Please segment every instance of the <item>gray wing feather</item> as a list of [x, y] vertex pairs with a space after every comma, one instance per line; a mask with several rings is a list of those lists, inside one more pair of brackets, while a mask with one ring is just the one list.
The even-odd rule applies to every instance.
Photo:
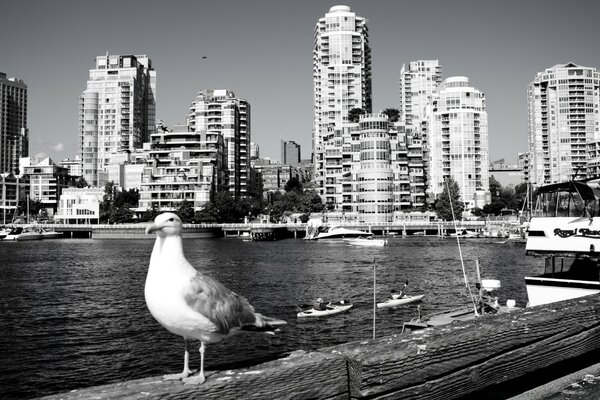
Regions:
[[191, 280], [191, 289], [185, 296], [185, 300], [188, 305], [197, 312], [205, 316], [216, 325], [218, 332], [226, 334], [233, 328], [238, 328], [242, 326], [257, 323], [257, 317], [253, 308], [245, 298], [235, 293], [216, 280], [198, 272]]

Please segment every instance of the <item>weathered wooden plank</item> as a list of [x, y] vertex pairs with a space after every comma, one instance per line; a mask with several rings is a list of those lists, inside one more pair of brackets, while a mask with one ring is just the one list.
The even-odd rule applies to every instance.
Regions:
[[192, 399], [196, 398], [209, 399], [347, 399], [349, 386], [348, 379], [347, 361], [342, 355], [328, 354], [315, 352], [307, 353], [302, 351], [292, 353], [289, 357], [248, 368], [232, 371], [222, 371], [215, 373], [208, 373], [206, 382], [201, 385], [185, 385], [178, 381], [164, 381], [159, 377], [145, 379], [78, 390], [63, 394], [43, 397], [48, 400], [101, 399]]
[[[515, 378], [539, 368], [574, 357], [598, 346], [600, 334], [594, 327], [600, 323], [598, 301], [585, 299], [547, 307], [527, 310], [466, 323], [461, 323], [440, 329], [430, 329], [408, 336], [394, 336], [363, 343], [361, 349], [354, 343], [335, 347], [336, 351], [359, 363], [362, 367], [361, 396], [374, 397], [392, 392], [401, 399], [399, 391], [406, 391], [407, 399], [420, 397], [429, 392], [432, 398], [437, 398], [429, 386], [435, 381], [444, 382], [448, 390], [443, 393], [442, 398], [452, 398], [453, 394], [463, 395], [482, 388], [481, 384], [474, 384], [474, 376], [480, 376], [489, 370], [495, 372], [478, 382], [488, 386]], [[520, 364], [523, 359], [536, 362]], [[452, 376], [453, 381], [446, 381], [446, 376]], [[498, 366], [494, 360], [502, 360]], [[502, 371], [493, 371], [498, 367]]]
[[[526, 374], [555, 364], [560, 361], [582, 355], [593, 349], [597, 349], [600, 344], [600, 328], [594, 328], [590, 330], [558, 342], [540, 343], [486, 360], [474, 365], [469, 366], [424, 382], [418, 385], [392, 391], [394, 395], [389, 398], [400, 399], [452, 399], [461, 397], [522, 376]], [[373, 398], [384, 399], [390, 396], [375, 394]]]

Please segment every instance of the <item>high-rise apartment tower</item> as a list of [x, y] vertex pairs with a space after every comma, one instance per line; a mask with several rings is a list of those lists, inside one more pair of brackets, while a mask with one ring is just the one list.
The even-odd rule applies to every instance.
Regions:
[[27, 86], [22, 80], [14, 78], [7, 78], [5, 73], [0, 72], [0, 173], [15, 173], [19, 168], [19, 161], [21, 157], [28, 157], [28, 149], [29, 143], [28, 139], [27, 116]]
[[458, 76], [445, 79], [440, 85], [432, 101], [432, 111], [429, 116], [429, 123], [430, 129], [428, 141], [429, 153], [429, 164], [428, 187], [432, 200], [444, 190], [446, 178], [451, 177], [459, 186], [461, 198], [465, 205], [465, 209], [480, 208], [491, 200], [489, 196], [489, 158], [487, 116], [484, 94], [470, 85], [467, 77]]
[[427, 106], [431, 101], [434, 92], [442, 80], [442, 67], [437, 60], [417, 60], [409, 63], [408, 66], [403, 65], [400, 72], [400, 78], [399, 82], [400, 92], [400, 121], [406, 125], [411, 125], [418, 126], [426, 117]]
[[229, 170], [229, 191], [236, 198], [249, 196], [250, 162], [251, 126], [250, 119], [251, 114], [250, 105], [246, 100], [236, 97], [233, 92], [225, 89], [207, 89], [199, 92], [196, 98], [191, 104], [188, 119], [188, 125], [191, 131], [203, 131], [222, 134], [225, 142], [227, 157], [227, 166]]
[[317, 22], [314, 33], [313, 64], [313, 99], [314, 111], [313, 134], [314, 179], [319, 193], [325, 202], [337, 208], [342, 201], [341, 186], [340, 179], [342, 175], [341, 161], [342, 151], [342, 136], [344, 125], [348, 123], [348, 111], [354, 108], [359, 108], [370, 114], [372, 108], [371, 69], [371, 53], [366, 19], [355, 14], [348, 6], [339, 5], [330, 8], [329, 12]]
[[135, 150], [142, 147], [142, 143], [149, 141], [150, 136], [155, 130], [155, 113], [156, 75], [150, 59], [144, 55], [109, 55], [96, 57], [96, 67], [90, 70], [86, 88], [80, 96], [79, 107], [79, 151], [82, 161], [83, 177], [90, 186], [104, 186], [105, 169], [109, 166], [111, 154]]
[[596, 68], [584, 67], [572, 63], [556, 65], [537, 74], [534, 80], [528, 85], [529, 139], [529, 181], [534, 185], [560, 182], [576, 178], [584, 178], [588, 173], [588, 146], [593, 146], [600, 140], [599, 129], [600, 120], [599, 116], [600, 74]]

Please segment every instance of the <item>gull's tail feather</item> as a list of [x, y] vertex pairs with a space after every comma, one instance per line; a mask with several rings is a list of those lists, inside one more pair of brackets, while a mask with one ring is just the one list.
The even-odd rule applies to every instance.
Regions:
[[260, 332], [264, 333], [273, 334], [279, 330], [279, 326], [285, 325], [288, 323], [286, 321], [279, 319], [264, 316], [260, 314], [256, 314], [256, 322], [253, 324], [245, 325], [240, 328], [240, 330], [251, 332]]

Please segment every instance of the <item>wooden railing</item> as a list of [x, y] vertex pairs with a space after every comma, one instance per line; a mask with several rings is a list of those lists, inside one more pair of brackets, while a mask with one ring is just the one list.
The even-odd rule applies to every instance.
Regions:
[[531, 380], [531, 374], [548, 377], [571, 372], [563, 369], [565, 362], [577, 360], [581, 369], [597, 361], [600, 345], [600, 294], [588, 297], [541, 306], [420, 331], [349, 343], [316, 351], [297, 351], [281, 359], [238, 370], [212, 371], [207, 374], [207, 381], [202, 385], [185, 385], [155, 377], [77, 390], [49, 397], [45, 399], [110, 399], [114, 398], [175, 399], [346, 399], [350, 398], [439, 399], [454, 399], [474, 394], [486, 399], [486, 394], [502, 391], [503, 397], [510, 397], [540, 384], [540, 380]]

